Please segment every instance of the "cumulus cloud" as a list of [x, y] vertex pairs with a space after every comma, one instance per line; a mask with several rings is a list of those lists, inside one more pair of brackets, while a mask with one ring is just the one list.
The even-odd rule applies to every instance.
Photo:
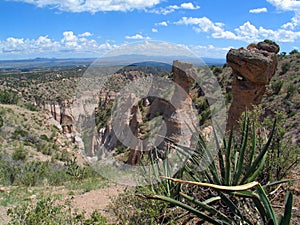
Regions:
[[283, 29], [288, 29], [293, 30], [298, 26], [300, 25], [300, 1], [298, 0], [283, 0], [285, 1], [279, 0], [267, 0], [267, 1], [279, 10], [282, 11], [291, 11], [295, 13], [294, 17], [291, 20], [291, 21], [283, 25], [282, 26]]
[[205, 17], [200, 18], [186, 17], [181, 17], [183, 18], [178, 21], [174, 23], [177, 25], [192, 25], [194, 30], [198, 33], [204, 32], [205, 33], [211, 33], [214, 38], [234, 39], [238, 39], [238, 37], [233, 33], [229, 31], [225, 31], [223, 27], [224, 27], [224, 24], [219, 22], [213, 23], [209, 18]]
[[189, 2], [187, 3], [183, 3], [179, 6], [181, 6], [181, 8], [186, 9], [195, 10], [200, 8], [200, 6], [195, 6], [193, 3]]
[[251, 13], [257, 13], [255, 14], [260, 13], [268, 12], [267, 8], [263, 7], [265, 8], [261, 8], [251, 9], [248, 11]]
[[107, 51], [116, 47], [115, 45], [111, 45], [109, 42], [101, 43], [89, 38], [89, 32], [77, 35], [72, 31], [64, 31], [61, 39], [57, 41], [52, 39], [47, 36], [40, 36], [35, 39], [29, 39], [13, 37], [8, 37], [7, 39], [0, 41], [0, 46], [1, 58], [5, 57], [32, 57], [70, 57], [70, 52], [74, 57], [78, 52], [78, 56], [82, 56], [95, 57], [100, 55]]
[[157, 29], [153, 28], [152, 27], [152, 32], [155, 33], [159, 32], [158, 31]]
[[153, 7], [161, 2], [161, 0], [9, 0], [14, 1], [23, 2], [35, 5], [38, 7], [47, 7], [56, 8], [61, 11], [74, 12], [89, 12], [94, 13], [102, 11], [131, 11], [137, 9], [144, 9]]
[[147, 36], [145, 38], [143, 35], [139, 34], [136, 34], [132, 36], [125, 36], [126, 39], [130, 39], [141, 40], [148, 40], [151, 38]]
[[211, 21], [209, 18], [205, 17], [199, 18], [187, 17], [183, 17], [178, 21], [173, 24], [180, 25], [190, 25], [195, 32], [202, 33], [210, 33], [212, 38], [224, 39], [239, 40], [243, 41], [248, 42], [258, 41], [262, 39], [271, 39], [275, 41], [282, 42], [294, 42], [300, 38], [300, 31], [294, 31], [281, 28], [276, 30], [268, 29], [261, 27], [257, 27], [249, 21], [245, 22], [244, 24], [236, 28], [232, 31], [225, 30], [225, 26], [223, 23], [215, 22]]
[[277, 9], [285, 11], [298, 11], [299, 13], [300, 9], [300, 1], [298, 0], [267, 0], [267, 2], [268, 2], [277, 8]]
[[238, 38], [244, 40], [248, 42], [249, 42], [258, 40], [259, 36], [259, 30], [252, 24], [248, 21], [242, 25], [234, 30], [236, 31]]
[[80, 37], [89, 37], [94, 35], [89, 32], [84, 32], [84, 33], [77, 35]]
[[196, 10], [200, 8], [201, 7], [190, 2], [185, 2], [187, 3], [182, 3], [182, 4], [178, 6], [179, 5], [170, 5], [166, 7], [162, 7], [154, 9], [148, 10], [144, 10], [147, 12], [152, 13], [166, 15], [175, 12], [177, 10], [183, 9], [186, 10]]
[[209, 19], [206, 17], [199, 18], [187, 17], [181, 17], [183, 18], [176, 22], [175, 23], [175, 24], [180, 25], [196, 25], [196, 27], [194, 27], [195, 31], [200, 32], [213, 32], [220, 31], [222, 30], [221, 25], [220, 23], [214, 23]]
[[217, 58], [225, 58], [226, 55], [228, 51], [232, 48], [233, 48], [232, 46], [224, 47], [217, 47], [213, 45], [204, 46], [200, 45], [196, 45], [198, 46], [191, 46], [190, 48], [196, 55], [200, 57]]
[[162, 22], [157, 23], [154, 25], [161, 26], [166, 26], [164, 27], [168, 26], [168, 23], [170, 22], [166, 21], [162, 21]]

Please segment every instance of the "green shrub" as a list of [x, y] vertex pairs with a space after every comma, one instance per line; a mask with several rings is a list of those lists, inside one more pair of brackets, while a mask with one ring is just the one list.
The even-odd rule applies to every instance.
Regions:
[[50, 142], [50, 140], [47, 135], [43, 134], [41, 136], [40, 134], [40, 139], [48, 142], [49, 140]]
[[74, 156], [74, 157], [66, 161], [64, 165], [66, 169], [66, 173], [73, 178], [77, 180], [81, 180], [81, 179], [85, 178], [86, 173], [86, 169], [85, 167], [81, 167], [78, 165], [76, 160], [77, 160], [76, 156]]
[[11, 90], [0, 90], [0, 103], [3, 104], [17, 104], [19, 100], [19, 98], [16, 92]]
[[172, 218], [164, 219], [163, 215], [167, 210], [168, 204], [163, 202], [158, 202], [154, 200], [147, 200], [137, 196], [137, 193], [145, 194], [145, 192], [149, 193], [149, 189], [145, 188], [145, 189], [138, 188], [134, 191], [127, 191], [121, 194], [117, 197], [112, 200], [112, 204], [109, 206], [109, 210], [117, 219], [117, 224], [150, 224], [154, 225], [163, 224], [172, 224]]
[[291, 67], [291, 63], [290, 62], [286, 62], [282, 64], [281, 69], [280, 75], [282, 75], [286, 73], [290, 68]]
[[3, 185], [13, 185], [16, 179], [18, 173], [19, 175], [19, 169], [18, 164], [9, 157], [6, 155], [0, 153], [0, 184]]
[[215, 67], [213, 71], [214, 74], [217, 75], [223, 72], [222, 67]]
[[24, 164], [20, 167], [20, 172], [21, 172], [18, 177], [18, 182], [19, 180], [20, 184], [27, 186], [35, 186], [42, 183], [42, 181], [44, 178], [46, 174], [46, 172], [48, 168], [48, 164], [46, 163], [41, 162], [37, 161], [32, 161], [34, 162], [28, 162]]
[[4, 123], [2, 116], [0, 114], [0, 129], [3, 127]]
[[273, 83], [272, 83], [271, 87], [273, 91], [273, 93], [277, 95], [277, 93], [278, 95], [282, 87], [284, 82], [281, 80], [279, 80], [277, 81]]
[[296, 85], [295, 85], [292, 84], [288, 85], [287, 89], [287, 93], [286, 98], [288, 99], [294, 95], [296, 93], [297, 89]]
[[296, 49], [293, 50], [289, 53], [290, 55], [297, 54], [300, 52]]
[[27, 152], [24, 150], [24, 146], [22, 145], [19, 146], [19, 147], [15, 149], [12, 155], [12, 159], [16, 161], [25, 161], [27, 156]]
[[12, 136], [14, 139], [23, 138], [28, 136], [28, 131], [20, 129], [16, 129], [13, 133]]
[[40, 200], [36, 203], [29, 203], [18, 206], [14, 208], [10, 208], [7, 213], [11, 220], [8, 224], [11, 225], [16, 225], [20, 224], [29, 225], [37, 224], [66, 225], [71, 225], [69, 224], [78, 225], [104, 225], [107, 223], [107, 219], [101, 215], [98, 211], [95, 210], [88, 219], [85, 213], [72, 212], [70, 207], [70, 203], [66, 202], [62, 204], [57, 202], [52, 198], [48, 197]]

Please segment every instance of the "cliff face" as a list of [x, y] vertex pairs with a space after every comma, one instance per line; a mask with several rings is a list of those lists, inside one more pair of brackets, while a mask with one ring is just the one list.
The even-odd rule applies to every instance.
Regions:
[[[149, 107], [147, 115], [147, 120], [152, 121], [160, 117], [162, 121], [159, 123], [159, 127], [163, 123], [165, 127], [161, 127], [159, 131], [165, 130], [165, 138], [181, 145], [190, 146], [192, 142], [192, 135], [190, 128], [197, 123], [196, 119], [193, 116], [192, 100], [189, 95], [190, 88], [193, 80], [188, 72], [195, 69], [192, 64], [186, 63], [179, 61], [174, 61], [172, 66], [173, 82], [169, 83], [166, 83], [166, 87], [160, 87], [166, 90], [163, 91], [170, 92], [166, 96], [166, 98], [155, 97]], [[132, 149], [129, 156], [127, 163], [134, 165], [140, 161], [142, 150], [148, 152], [152, 150], [153, 146], [142, 146], [143, 150], [137, 146], [137, 149]], [[160, 151], [160, 157], [164, 158], [164, 149], [167, 149], [167, 142], [161, 139], [161, 143], [157, 147], [158, 151]], [[135, 126], [129, 126], [134, 134], [138, 134], [138, 131]], [[148, 106], [149, 100], [146, 98], [143, 103]], [[131, 122], [138, 117], [133, 113]], [[135, 112], [139, 113], [139, 110], [132, 110]], [[136, 124], [136, 122], [131, 123], [129, 124]], [[155, 90], [157, 87], [153, 87]], [[154, 129], [157, 129], [158, 125]]]
[[241, 115], [246, 109], [251, 110], [254, 105], [258, 105], [261, 101], [266, 90], [266, 85], [269, 84], [270, 80], [275, 73], [278, 62], [277, 54], [279, 51], [279, 47], [276, 43], [269, 41], [263, 41], [265, 42], [260, 42], [256, 45], [249, 45], [247, 49], [242, 48], [238, 49], [231, 49], [228, 53], [226, 58], [228, 65], [232, 68], [233, 72], [232, 92], [233, 100], [228, 115], [227, 129], [235, 128], [237, 126], [237, 122]]

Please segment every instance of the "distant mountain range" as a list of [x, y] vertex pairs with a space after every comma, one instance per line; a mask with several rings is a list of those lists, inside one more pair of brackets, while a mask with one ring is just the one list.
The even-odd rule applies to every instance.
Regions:
[[168, 63], [172, 64], [173, 60], [177, 59], [190, 62], [199, 65], [205, 65], [205, 64], [209, 66], [214, 65], [222, 65], [225, 63], [225, 59], [209, 58], [193, 58], [178, 56], [166, 56], [168, 57], [157, 56], [151, 57], [153, 56], [131, 55], [122, 55], [120, 56], [100, 58], [99, 59], [93, 58], [69, 58], [65, 59], [49, 58], [39, 58], [23, 60], [0, 60], [0, 70], [25, 70], [23, 71], [34, 69], [59, 68], [68, 68], [77, 67], [88, 66], [92, 64], [102, 65], [111, 65], [115, 64], [122, 65], [128, 65], [136, 63], [154, 61]]

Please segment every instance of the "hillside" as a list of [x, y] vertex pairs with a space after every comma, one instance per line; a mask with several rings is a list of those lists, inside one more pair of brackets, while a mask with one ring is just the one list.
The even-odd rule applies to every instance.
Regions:
[[[85, 209], [84, 196], [89, 196], [89, 204], [94, 206], [87, 208], [90, 214], [97, 207], [93, 198], [102, 193], [101, 189], [107, 185], [107, 181], [101, 176], [87, 163], [88, 159], [94, 160], [102, 157], [103, 152], [107, 151], [122, 163], [126, 162], [133, 165], [146, 162], [147, 157], [143, 157], [116, 140], [111, 128], [111, 113], [115, 98], [123, 87], [131, 82], [135, 82], [139, 78], [157, 76], [168, 79], [172, 79], [179, 84], [191, 89], [188, 101], [183, 95], [176, 98], [187, 110], [193, 103], [198, 113], [199, 126], [204, 129], [210, 126], [210, 112], [207, 100], [199, 87], [176, 73], [169, 73], [171, 65], [159, 64], [158, 68], [152, 68], [149, 62], [145, 64], [134, 64], [116, 72], [106, 81], [105, 86], [97, 95], [97, 104], [91, 103], [88, 96], [93, 90], [86, 91], [80, 98], [84, 103], [84, 109], [92, 109], [91, 118], [86, 115], [78, 105], [74, 104], [74, 93], [77, 87], [77, 83], [89, 78], [83, 77], [88, 68], [83, 67], [69, 68], [53, 68], [45, 70], [13, 71], [6, 71], [0, 74], [1, 98], [0, 113], [0, 205], [6, 209], [28, 202], [28, 198], [34, 196], [34, 201], [41, 200], [46, 196], [53, 197], [61, 202], [69, 196], [82, 203], [75, 208]], [[256, 119], [261, 133], [268, 136], [271, 129], [270, 121], [274, 118], [278, 118], [278, 128], [272, 146], [274, 151], [268, 159], [273, 159], [286, 167], [291, 166], [286, 174], [281, 171], [277, 172], [278, 177], [299, 179], [299, 173], [300, 111], [300, 53], [294, 52], [288, 55], [280, 54], [276, 71], [267, 88], [267, 93], [262, 97], [261, 109], [262, 113]], [[152, 97], [139, 99], [137, 106], [133, 108], [125, 123], [130, 124], [132, 133], [143, 140], [151, 136], [152, 128], [163, 119], [168, 118], [176, 113], [167, 102], [161, 99]], [[227, 64], [223, 66], [211, 66], [210, 69], [216, 76], [223, 90], [228, 110], [232, 101], [232, 70]], [[126, 209], [127, 204], [140, 204], [147, 207], [145, 211], [154, 209], [153, 203], [138, 202], [131, 194], [128, 198], [133, 202], [127, 203], [121, 195], [120, 202], [110, 207], [120, 207], [109, 215], [103, 205], [100, 212], [108, 216], [120, 216], [122, 210], [129, 210], [129, 214], [136, 210], [133, 205]], [[299, 195], [299, 180], [291, 187], [279, 185], [280, 195], [272, 189], [275, 203], [281, 204], [287, 189], [295, 194], [294, 221], [299, 221], [300, 213], [296, 208], [300, 206]], [[76, 116], [79, 121], [87, 123], [92, 118], [98, 132], [95, 139], [88, 140], [89, 136], [79, 132], [94, 130], [81, 130], [76, 127]], [[268, 164], [269, 174], [265, 171], [258, 178], [261, 182], [265, 182], [270, 173], [275, 168]], [[172, 137], [176, 136], [177, 123], [167, 123], [167, 127], [171, 127], [173, 133], [167, 133]], [[114, 196], [123, 188], [118, 186], [111, 189], [109, 185], [104, 191], [114, 190]], [[15, 199], [11, 199], [10, 192], [16, 194], [16, 187], [23, 187]], [[121, 97], [118, 103], [122, 102], [123, 98], [131, 99], [130, 94]], [[159, 152], [158, 160], [164, 159], [164, 152]], [[273, 157], [277, 149], [281, 151], [279, 157]], [[172, 95], [172, 91], [167, 90], [165, 96]], [[185, 141], [190, 137], [185, 129]], [[51, 196], [51, 191], [57, 189], [55, 195]], [[158, 147], [165, 148], [167, 142]], [[285, 165], [281, 160], [285, 160], [289, 164]], [[64, 126], [73, 127], [65, 130]], [[71, 114], [77, 110], [78, 114]], [[125, 203], [122, 207], [117, 205]], [[159, 88], [164, 89], [162, 84]], [[188, 187], [182, 186], [183, 190]], [[47, 190], [45, 194], [43, 189]]]

